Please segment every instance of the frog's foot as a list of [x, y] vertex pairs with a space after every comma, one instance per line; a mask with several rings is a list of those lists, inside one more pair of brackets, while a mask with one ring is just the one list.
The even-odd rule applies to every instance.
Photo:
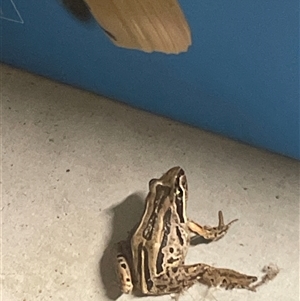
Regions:
[[253, 289], [255, 289], [260, 286], [272, 280], [276, 277], [279, 272], [279, 268], [274, 264], [268, 264], [270, 265], [266, 265], [261, 271], [265, 273], [262, 278], [262, 279], [252, 286]]

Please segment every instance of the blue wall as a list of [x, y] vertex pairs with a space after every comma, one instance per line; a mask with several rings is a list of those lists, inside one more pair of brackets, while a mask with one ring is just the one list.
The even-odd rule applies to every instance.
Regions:
[[[111, 43], [94, 20], [87, 23], [81, 23], [63, 8], [59, 1], [13, 0], [2, 0], [1, 28], [2, 32], [2, 61], [54, 79], [123, 101], [129, 104], [243, 141], [250, 144], [300, 159], [299, 138], [299, 1], [259, 0], [242, 1], [238, 0], [181, 0], [180, 2], [191, 28], [193, 39], [193, 43], [188, 52], [178, 55], [167, 55], [159, 53], [148, 54], [137, 51], [118, 48]], [[13, 7], [13, 2], [19, 13], [21, 20]], [[10, 21], [2, 17], [8, 17], [18, 22]]]

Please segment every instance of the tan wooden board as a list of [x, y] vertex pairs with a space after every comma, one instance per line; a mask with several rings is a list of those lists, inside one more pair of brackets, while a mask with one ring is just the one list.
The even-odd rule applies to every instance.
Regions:
[[85, 0], [95, 18], [114, 44], [120, 47], [134, 49], [138, 49], [147, 52], [151, 52], [155, 51], [167, 53], [178, 53], [186, 51], [191, 44], [191, 34], [189, 26], [181, 9], [177, 0]]

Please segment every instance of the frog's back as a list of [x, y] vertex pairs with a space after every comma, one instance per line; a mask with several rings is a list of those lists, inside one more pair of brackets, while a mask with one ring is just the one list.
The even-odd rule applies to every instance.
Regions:
[[165, 278], [170, 280], [170, 276], [167, 275], [169, 269], [178, 267], [183, 264], [189, 243], [189, 231], [187, 230], [186, 217], [187, 184], [184, 172], [180, 167], [173, 167], [159, 179], [152, 179], [149, 183], [149, 192], [146, 199], [144, 214], [136, 230], [131, 239], [131, 246], [133, 262], [133, 272], [136, 284], [144, 294], [159, 294], [164, 290], [156, 286], [164, 286]]

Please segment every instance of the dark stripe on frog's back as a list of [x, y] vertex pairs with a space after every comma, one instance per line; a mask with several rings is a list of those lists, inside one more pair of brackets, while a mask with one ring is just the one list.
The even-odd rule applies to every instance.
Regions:
[[182, 234], [179, 227], [180, 226], [176, 226], [176, 233], [178, 240], [179, 243], [182, 247], [184, 244], [184, 237], [183, 239]]
[[187, 184], [186, 177], [184, 174], [183, 168], [182, 170], [181, 168], [176, 179], [175, 184], [176, 189], [175, 194], [175, 196], [176, 210], [181, 224], [186, 222], [185, 217], [183, 212], [184, 210], [183, 206], [185, 206], [185, 203], [183, 203], [183, 199], [184, 193], [183, 189], [181, 188], [180, 181], [180, 179], [184, 187], [185, 191], [187, 191]]
[[162, 240], [160, 246], [157, 256], [156, 265], [156, 274], [159, 275], [163, 270], [164, 255], [162, 251], [167, 245], [171, 227], [171, 219], [172, 211], [170, 207], [166, 212], [163, 218], [163, 224], [164, 224]]
[[[144, 267], [144, 280], [146, 284], [147, 288], [147, 291], [150, 292], [153, 286], [153, 281], [151, 280], [151, 276], [149, 262], [149, 257], [148, 252], [146, 247], [143, 247], [143, 251]], [[142, 275], [141, 273], [140, 275]]]
[[152, 212], [151, 212], [147, 223], [144, 230], [143, 231], [143, 237], [148, 241], [152, 239], [153, 237], [153, 231], [156, 224], [159, 212], [161, 211], [165, 203], [166, 199], [168, 199], [170, 192], [171, 188], [169, 186], [165, 186], [158, 184], [155, 188], [155, 194], [156, 196], [153, 203], [152, 208]]

